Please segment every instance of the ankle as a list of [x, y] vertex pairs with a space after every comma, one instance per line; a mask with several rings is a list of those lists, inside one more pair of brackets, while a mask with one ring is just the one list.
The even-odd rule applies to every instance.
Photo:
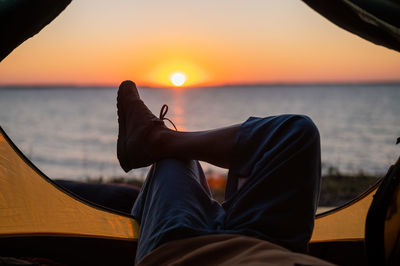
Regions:
[[169, 154], [170, 147], [171, 145], [170, 140], [171, 142], [171, 135], [173, 134], [173, 130], [170, 129], [166, 127], [162, 127], [157, 130], [153, 131], [149, 136], [150, 149], [152, 154], [158, 159], [162, 159], [167, 157]]

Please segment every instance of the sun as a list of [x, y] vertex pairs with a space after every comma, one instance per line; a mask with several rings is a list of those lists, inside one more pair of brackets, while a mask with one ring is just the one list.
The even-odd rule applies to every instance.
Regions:
[[170, 77], [170, 81], [171, 81], [173, 85], [178, 87], [183, 85], [186, 81], [187, 78], [186, 77], [183, 73], [180, 72], [177, 72], [173, 73]]

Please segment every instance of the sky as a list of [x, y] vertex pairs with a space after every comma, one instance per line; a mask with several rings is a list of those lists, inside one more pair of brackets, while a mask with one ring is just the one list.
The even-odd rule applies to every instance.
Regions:
[[0, 63], [0, 85], [87, 85], [116, 86], [123, 80], [132, 79], [140, 86], [171, 86], [170, 76], [177, 72], [183, 73], [187, 79], [184, 86], [207, 86], [252, 83], [295, 83], [400, 81], [400, 53], [373, 44], [341, 29], [318, 14], [299, 0], [241, 0], [204, 0], [200, 1], [168, 0], [147, 1], [143, 0], [115, 0], [111, 2], [104, 0], [73, 0], [64, 12], [38, 34], [25, 42]]

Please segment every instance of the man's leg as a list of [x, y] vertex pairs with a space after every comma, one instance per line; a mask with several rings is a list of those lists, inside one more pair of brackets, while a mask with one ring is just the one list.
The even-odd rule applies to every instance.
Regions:
[[[282, 116], [263, 118], [251, 118], [241, 126], [234, 150], [228, 180], [226, 200], [223, 205], [227, 212], [224, 225], [226, 229], [236, 230], [244, 234], [268, 240], [284, 246], [295, 251], [305, 251], [313, 230], [314, 218], [319, 196], [320, 182], [320, 145], [318, 129], [308, 117], [296, 115], [282, 115]], [[238, 189], [239, 180], [244, 180], [243, 185]]]
[[137, 262], [152, 250], [164, 243], [169, 241], [212, 233], [215, 228], [219, 228], [223, 220], [224, 210], [219, 203], [213, 200], [203, 172], [199, 163], [193, 160], [188, 160], [184, 161], [171, 159], [162, 160], [153, 165], [132, 210], [132, 215], [137, 219], [140, 224], [140, 229], [136, 261]]
[[189, 159], [202, 160], [221, 167], [228, 168], [232, 150], [240, 125], [236, 125], [215, 130], [196, 132], [180, 132], [168, 129], [161, 120], [154, 116], [141, 100], [138, 93], [136, 86], [132, 81], [124, 81], [120, 86], [117, 99], [119, 131], [117, 150], [118, 158], [122, 167], [125, 171], [150, 165], [155, 162], [165, 158], [173, 158], [185, 160]]

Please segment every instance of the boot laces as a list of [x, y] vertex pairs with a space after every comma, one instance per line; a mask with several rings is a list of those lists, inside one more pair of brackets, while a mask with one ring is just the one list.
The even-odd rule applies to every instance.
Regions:
[[162, 120], [166, 120], [170, 122], [175, 129], [177, 131], [178, 131], [176, 126], [175, 125], [169, 118], [165, 117], [166, 113], [167, 115], [168, 109], [168, 105], [164, 104], [163, 105], [160, 111], [159, 119]]

